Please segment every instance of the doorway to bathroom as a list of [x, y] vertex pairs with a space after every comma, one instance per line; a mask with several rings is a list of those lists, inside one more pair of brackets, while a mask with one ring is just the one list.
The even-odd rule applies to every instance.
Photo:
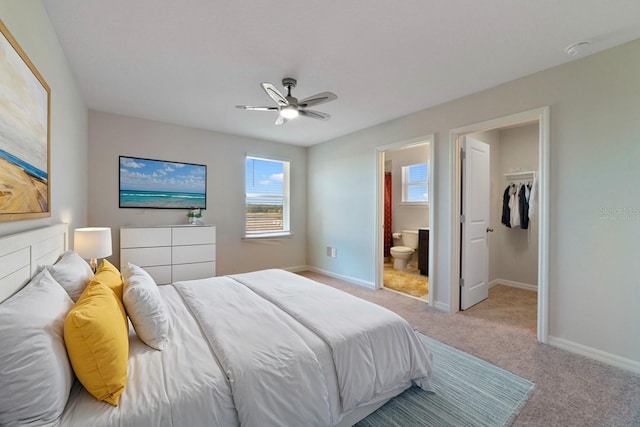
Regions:
[[377, 249], [376, 254], [376, 288], [382, 288], [427, 302], [431, 302], [431, 296], [429, 278], [431, 270], [431, 250], [432, 242], [430, 226], [432, 224], [433, 200], [431, 189], [434, 175], [432, 165], [433, 135], [384, 146], [377, 149], [378, 165], [377, 171], [378, 181]]

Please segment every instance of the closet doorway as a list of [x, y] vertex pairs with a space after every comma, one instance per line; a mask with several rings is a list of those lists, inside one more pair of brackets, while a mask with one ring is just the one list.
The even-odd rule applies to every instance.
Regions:
[[[529, 330], [537, 335], [539, 341], [546, 342], [548, 335], [548, 318], [547, 314], [548, 296], [548, 222], [546, 178], [548, 167], [548, 107], [538, 109], [454, 130], [451, 134], [454, 150], [454, 186], [452, 190], [453, 210], [455, 214], [452, 233], [454, 237], [452, 248], [452, 277], [457, 278], [451, 286], [451, 311], [460, 311], [463, 298], [470, 290], [476, 298], [473, 288], [488, 284], [487, 298], [475, 305], [467, 303], [463, 315], [481, 318]], [[465, 251], [465, 222], [469, 220], [464, 211], [465, 199], [474, 188], [464, 187], [465, 155], [462, 151], [466, 137], [483, 142], [490, 148], [488, 197], [489, 221], [481, 228], [487, 232], [482, 239], [487, 248], [486, 259], [480, 259], [477, 251]], [[502, 221], [505, 193], [509, 195], [508, 205], [513, 191], [522, 189], [524, 195], [531, 191], [526, 185], [535, 187], [529, 224], [515, 222], [513, 227], [506, 226]], [[483, 275], [474, 274], [474, 267], [476, 272], [485, 273], [486, 279], [477, 279]]]
[[[432, 265], [433, 241], [430, 224], [433, 224], [434, 198], [431, 190], [433, 181], [433, 135], [426, 136], [376, 148], [377, 166], [377, 215], [376, 238], [377, 246], [375, 263], [376, 267], [376, 289], [383, 288], [431, 303], [433, 284], [429, 282], [432, 275]], [[400, 245], [413, 251], [400, 262], [395, 258]]]

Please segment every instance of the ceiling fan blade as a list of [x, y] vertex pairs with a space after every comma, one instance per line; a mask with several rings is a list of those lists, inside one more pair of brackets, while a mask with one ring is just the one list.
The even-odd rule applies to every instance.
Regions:
[[299, 112], [300, 115], [306, 117], [315, 119], [324, 120], [324, 121], [329, 120], [331, 116], [329, 114], [313, 110], [306, 110], [300, 109]]
[[330, 92], [322, 92], [299, 101], [298, 105], [301, 107], [308, 107], [328, 102], [332, 101], [337, 99], [337, 97], [334, 93]]
[[275, 122], [275, 125], [281, 125], [285, 124], [288, 120], [281, 115], [278, 115], [278, 117]]
[[278, 111], [279, 107], [262, 107], [256, 106], [240, 105], [236, 105], [236, 108], [245, 110], [258, 111]]
[[269, 96], [280, 106], [287, 106], [289, 103], [285, 97], [270, 83], [261, 83], [262, 87]]

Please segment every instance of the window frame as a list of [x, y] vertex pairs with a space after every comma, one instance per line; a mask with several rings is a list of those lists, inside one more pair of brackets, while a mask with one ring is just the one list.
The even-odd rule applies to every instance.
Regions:
[[[256, 239], [285, 238], [291, 236], [291, 226], [290, 216], [291, 209], [290, 190], [291, 172], [290, 174], [291, 162], [289, 159], [284, 159], [271, 156], [245, 154], [244, 171], [244, 239]], [[283, 176], [282, 183], [282, 196], [275, 194], [247, 193], [247, 160], [252, 159], [282, 164], [282, 172]], [[273, 231], [263, 230], [252, 232], [247, 232], [248, 199], [251, 197], [282, 199], [282, 230]]]
[[[402, 186], [402, 192], [401, 205], [410, 206], [425, 206], [429, 205], [429, 195], [430, 191], [429, 184], [429, 162], [423, 162], [401, 166]], [[425, 181], [419, 181], [409, 182], [409, 178], [410, 168], [416, 166], [419, 166], [426, 165]], [[413, 187], [418, 187], [422, 186], [426, 187], [426, 201], [416, 201], [408, 200], [409, 196], [409, 189]]]

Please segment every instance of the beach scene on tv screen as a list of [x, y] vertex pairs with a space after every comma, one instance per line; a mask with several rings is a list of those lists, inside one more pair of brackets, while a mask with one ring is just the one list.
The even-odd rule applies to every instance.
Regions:
[[206, 165], [200, 165], [120, 156], [120, 208], [174, 208], [179, 209], [206, 208]]

